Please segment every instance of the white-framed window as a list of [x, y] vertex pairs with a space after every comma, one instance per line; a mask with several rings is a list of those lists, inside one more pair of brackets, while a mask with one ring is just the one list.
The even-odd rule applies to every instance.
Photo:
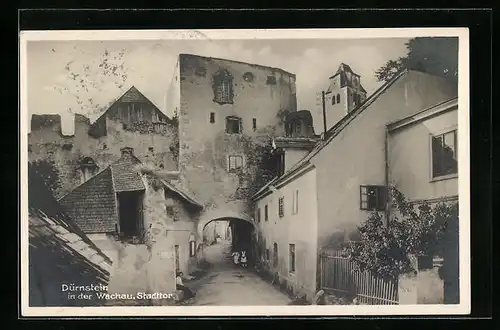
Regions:
[[299, 189], [295, 189], [293, 193], [292, 213], [293, 214], [297, 214], [299, 209]]
[[236, 172], [240, 170], [243, 170], [244, 164], [243, 156], [241, 155], [229, 155], [228, 158], [228, 171], [231, 173]]
[[387, 190], [385, 186], [379, 185], [361, 185], [360, 188], [360, 210], [377, 211], [384, 211], [386, 208], [387, 194]]
[[457, 144], [457, 130], [456, 129], [440, 134], [431, 136], [431, 177], [433, 179], [449, 175], [453, 175], [458, 173]]

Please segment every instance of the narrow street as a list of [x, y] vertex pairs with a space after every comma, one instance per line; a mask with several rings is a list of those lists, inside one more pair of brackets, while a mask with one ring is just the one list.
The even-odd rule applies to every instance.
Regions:
[[196, 295], [191, 304], [199, 306], [234, 306], [251, 305], [255, 306], [262, 305], [285, 305], [291, 301], [289, 297], [279, 291], [270, 284], [264, 281], [250, 269], [244, 269], [233, 265], [230, 258], [230, 242], [226, 241], [222, 241], [219, 243], [205, 248], [205, 259], [212, 264], [210, 271], [201, 280], [186, 283], [187, 286], [193, 289]]

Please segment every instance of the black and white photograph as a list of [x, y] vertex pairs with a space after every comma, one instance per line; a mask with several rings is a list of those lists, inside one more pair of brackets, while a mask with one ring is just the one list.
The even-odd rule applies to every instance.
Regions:
[[409, 29], [190, 30], [96, 31], [23, 31], [20, 38], [21, 102], [21, 228], [22, 314], [27, 316], [172, 315], [330, 315], [466, 314], [470, 312], [468, 30], [464, 28]]

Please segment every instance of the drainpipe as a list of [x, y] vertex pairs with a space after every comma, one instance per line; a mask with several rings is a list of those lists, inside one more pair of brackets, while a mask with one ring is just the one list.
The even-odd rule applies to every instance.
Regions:
[[385, 174], [384, 172], [385, 178], [385, 186], [387, 191], [386, 198], [387, 198], [386, 203], [386, 209], [385, 213], [386, 219], [386, 225], [389, 225], [390, 217], [390, 211], [391, 205], [390, 201], [391, 199], [389, 185], [389, 141], [388, 143], [389, 137], [389, 133], [387, 127], [385, 130], [384, 148]]
[[325, 91], [322, 91], [322, 103], [323, 121], [324, 131], [323, 138], [326, 139], [327, 126], [326, 117], [326, 113], [325, 96]]

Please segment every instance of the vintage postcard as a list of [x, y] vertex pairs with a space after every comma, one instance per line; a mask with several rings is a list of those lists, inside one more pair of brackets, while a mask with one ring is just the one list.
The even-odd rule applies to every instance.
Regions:
[[99, 316], [358, 315], [461, 314], [470, 313], [469, 174], [469, 36], [466, 28], [410, 29], [191, 30], [95, 31], [38, 31], [20, 32], [21, 110], [21, 296], [23, 316]]

